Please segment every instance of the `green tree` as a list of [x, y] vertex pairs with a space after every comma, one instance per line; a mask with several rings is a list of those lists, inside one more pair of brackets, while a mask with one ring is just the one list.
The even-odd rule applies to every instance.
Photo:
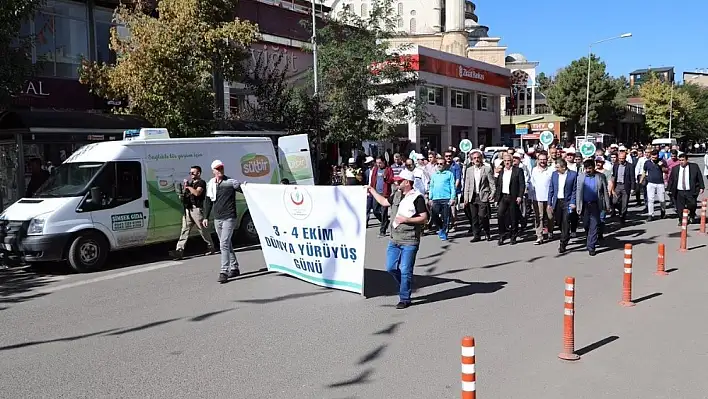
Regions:
[[708, 138], [708, 88], [693, 84], [685, 84], [681, 86], [681, 90], [690, 96], [695, 103], [695, 108], [687, 117], [687, 124], [685, 134], [686, 138], [691, 139], [704, 140]]
[[121, 37], [114, 28], [111, 37], [111, 47], [118, 55], [116, 65], [97, 64], [85, 61], [82, 66], [80, 77], [82, 83], [88, 84], [93, 92], [108, 99], [128, 99], [127, 107], [121, 111], [143, 115], [156, 126], [165, 127], [179, 135], [196, 135], [205, 133], [205, 121], [212, 119], [214, 109], [212, 75], [216, 71], [228, 81], [238, 81], [243, 77], [245, 60], [248, 56], [248, 46], [258, 38], [257, 26], [236, 18], [237, 0], [161, 0], [153, 13], [148, 6], [130, 7], [122, 4], [117, 10], [117, 21], [127, 29], [130, 35]]
[[669, 121], [671, 118], [671, 125], [672, 137], [682, 137], [690, 128], [689, 124], [691, 115], [696, 107], [696, 103], [687, 91], [679, 87], [677, 88], [668, 83], [663, 82], [655, 76], [650, 76], [647, 80], [643, 82], [640, 88], [640, 94], [644, 102], [645, 118], [645, 126], [650, 135], [654, 138], [666, 137], [669, 130]]
[[550, 89], [553, 84], [554, 77], [546, 75], [544, 72], [540, 72], [536, 77], [536, 84], [539, 91], [544, 94], [548, 93]]
[[[586, 108], [587, 75], [588, 63], [588, 58], [584, 57], [574, 61], [569, 65], [559, 71], [555, 77], [554, 83], [547, 95], [548, 102], [555, 114], [567, 118], [569, 126], [574, 126], [576, 134], [582, 134]], [[624, 104], [620, 104], [617, 97], [619, 85], [606, 72], [606, 64], [593, 54], [590, 60], [589, 118], [589, 131], [601, 128], [606, 123], [616, 120], [623, 111]]]
[[397, 36], [396, 29], [397, 16], [390, 0], [376, 0], [370, 4], [370, 13], [368, 17], [359, 17], [347, 7], [334, 19], [328, 20], [326, 26], [317, 30], [320, 102], [325, 109], [327, 117], [321, 122], [326, 141], [356, 144], [367, 139], [384, 139], [393, 136], [397, 125], [406, 124], [411, 120], [422, 121], [427, 117], [424, 107], [416, 94], [395, 96], [412, 90], [420, 81], [414, 72], [411, 60], [401, 55], [407, 46], [396, 46], [389, 41]]
[[34, 42], [34, 37], [20, 34], [21, 24], [36, 13], [43, 3], [43, 0], [1, 0], [0, 5], [0, 110], [9, 107], [12, 96], [20, 91], [25, 80], [35, 72], [35, 67], [32, 63], [31, 53]]

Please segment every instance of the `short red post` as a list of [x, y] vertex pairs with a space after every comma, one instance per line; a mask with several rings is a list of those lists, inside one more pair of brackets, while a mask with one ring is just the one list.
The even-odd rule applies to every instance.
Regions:
[[680, 246], [679, 251], [682, 252], [686, 252], [687, 250], [687, 234], [688, 218], [689, 212], [687, 208], [683, 210], [680, 241]]
[[706, 234], [706, 213], [708, 205], [708, 199], [704, 199], [702, 202], [701, 216], [700, 221], [700, 234]]
[[657, 270], [654, 274], [658, 276], [665, 276], [669, 274], [665, 271], [665, 245], [661, 242], [658, 246], [657, 269]]
[[461, 399], [476, 399], [476, 382], [475, 359], [475, 342], [474, 337], [467, 336], [462, 339], [461, 354]]
[[563, 351], [558, 356], [561, 360], [574, 361], [580, 359], [580, 356], [575, 353], [574, 344], [574, 308], [575, 286], [575, 277], [565, 277], [564, 311]]
[[628, 307], [636, 306], [632, 301], [632, 244], [625, 244], [624, 255], [624, 261], [623, 288], [622, 299], [619, 303], [623, 306]]

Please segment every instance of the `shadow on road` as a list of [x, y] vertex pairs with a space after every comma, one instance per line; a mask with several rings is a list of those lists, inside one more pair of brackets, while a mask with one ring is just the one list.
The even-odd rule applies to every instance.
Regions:
[[612, 335], [614, 336], [609, 336], [591, 344], [577, 350], [575, 352], [577, 355], [582, 356], [590, 352], [600, 348], [612, 342], [616, 341], [620, 337]]
[[637, 304], [660, 296], [664, 294], [660, 292], [656, 292], [633, 300], [631, 301], [636, 304]]
[[[48, 294], [44, 293], [32, 294], [32, 291], [50, 284], [53, 280], [51, 276], [47, 276], [31, 272], [24, 269], [19, 269], [12, 268], [0, 270], [0, 304], [18, 303], [41, 297]], [[4, 306], [1, 310], [6, 309]]]
[[402, 322], [396, 322], [389, 325], [389, 326], [374, 333], [372, 334], [375, 335], [391, 335], [395, 334], [396, 330], [404, 323]]
[[280, 296], [272, 298], [268, 298], [248, 300], [239, 300], [235, 302], [254, 304], [266, 304], [276, 302], [286, 301], [287, 300], [301, 298], [330, 293], [334, 291], [328, 289], [324, 289], [320, 291], [310, 292], [291, 294]]
[[216, 315], [224, 313], [229, 312], [236, 309], [237, 308], [227, 308], [229, 309], [225, 309], [217, 311], [205, 313], [194, 317], [190, 319], [189, 320], [189, 321], [194, 322], [198, 322], [203, 321]]
[[361, 372], [356, 376], [350, 379], [330, 384], [326, 387], [331, 388], [337, 388], [365, 384], [372, 382], [369, 378], [373, 373], [374, 369], [372, 367]]

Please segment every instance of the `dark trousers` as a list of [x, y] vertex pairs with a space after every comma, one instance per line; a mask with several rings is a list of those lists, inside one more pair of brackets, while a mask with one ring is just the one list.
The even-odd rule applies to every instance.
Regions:
[[563, 199], [557, 199], [554, 210], [554, 220], [559, 226], [561, 232], [560, 239], [560, 244], [565, 247], [568, 243], [570, 238], [570, 218], [571, 214], [575, 214], [575, 212], [570, 212], [567, 202]]
[[471, 202], [468, 203], [467, 208], [465, 208], [465, 213], [470, 224], [470, 229], [473, 235], [479, 236], [483, 230], [488, 236], [490, 229], [490, 223], [489, 219], [490, 213], [490, 204], [479, 201], [479, 196], [475, 194]]
[[689, 209], [689, 218], [695, 218], [696, 214], [697, 203], [697, 199], [691, 191], [683, 190], [678, 190], [675, 200], [677, 214], [680, 222], [683, 216], [683, 209]]
[[622, 183], [617, 183], [614, 191], [615, 191], [614, 205], [615, 209], [619, 208], [619, 214], [620, 218], [624, 219], [625, 218], [628, 206], [630, 190]]
[[592, 251], [596, 248], [598, 240], [598, 236], [600, 233], [600, 218], [601, 208], [599, 203], [595, 201], [591, 202], [585, 202], [583, 206], [584, 226], [587, 233], [587, 247], [588, 251]]
[[574, 211], [569, 214], [569, 224], [570, 232], [574, 233], [578, 231], [577, 230], [579, 222], [579, 216], [576, 211]]
[[519, 206], [516, 202], [517, 199], [507, 194], [502, 194], [499, 202], [498, 215], [498, 225], [500, 237], [505, 237], [509, 232], [512, 237], [516, 237], [518, 232], [518, 218]]
[[635, 187], [635, 198], [637, 205], [641, 204], [642, 195], [646, 203], [647, 194], [646, 196], [646, 184], [642, 184], [640, 183], [641, 177], [640, 175], [637, 179]]
[[380, 235], [386, 235], [389, 223], [389, 207], [385, 207], [376, 202], [375, 201], [373, 211], [374, 215], [380, 222]]
[[450, 201], [442, 199], [443, 200], [432, 200], [432, 210], [431, 219], [434, 225], [438, 226], [441, 231], [447, 232], [450, 224], [450, 220], [451, 208], [449, 204]]

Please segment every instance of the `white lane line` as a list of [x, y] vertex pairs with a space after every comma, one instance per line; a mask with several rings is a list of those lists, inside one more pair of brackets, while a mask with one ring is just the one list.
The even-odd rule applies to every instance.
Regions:
[[50, 293], [69, 288], [72, 288], [89, 284], [127, 276], [174, 266], [182, 264], [184, 262], [172, 261], [167, 261], [140, 268], [117, 273], [86, 280], [79, 281], [72, 283], [43, 288], [33, 291], [39, 293]]

